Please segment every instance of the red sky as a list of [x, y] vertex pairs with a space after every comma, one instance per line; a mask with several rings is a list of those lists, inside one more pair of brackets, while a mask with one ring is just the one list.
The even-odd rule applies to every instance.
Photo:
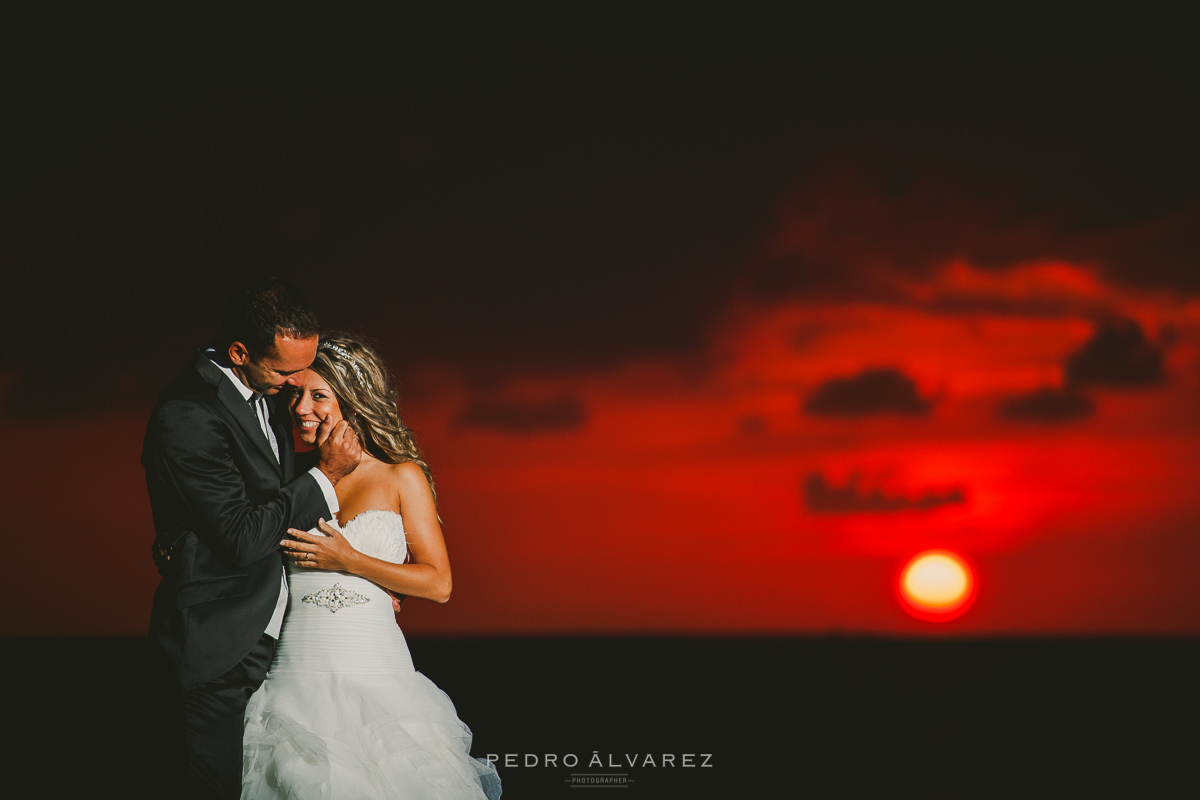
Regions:
[[[1139, 290], [1109, 282], [1090, 266], [1048, 261], [984, 271], [959, 259], [920, 279], [895, 277], [889, 301], [760, 301], [734, 296], [712, 327], [704, 353], [689, 358], [633, 360], [609, 367], [516, 376], [480, 393], [453, 370], [429, 368], [407, 380], [421, 391], [401, 405], [435, 467], [456, 581], [455, 597], [445, 607], [412, 600], [402, 614], [411, 632], [447, 634], [684, 632], [695, 633], [1059, 634], [1200, 632], [1197, 480], [1200, 476], [1200, 300], [1179, 293]], [[21, 615], [6, 615], [4, 634], [137, 634], [143, 631], [156, 578], [148, 556], [150, 517], [138, 462], [143, 416], [105, 412], [79, 419], [6, 423], [10, 454], [5, 480], [16, 499], [9, 591], [35, 598]], [[1000, 414], [1006, 400], [1067, 386], [1067, 360], [1097, 338], [1098, 318], [1143, 331], [1145, 351], [1162, 355], [1162, 379], [1078, 378], [1076, 392], [1091, 399], [1091, 411], [1061, 418]], [[974, 566], [979, 589], [973, 607], [953, 622], [937, 624], [910, 619], [895, 598], [898, 569], [916, 553], [934, 547], [958, 552]], [[812, 397], [839, 378], [852, 387], [870, 369], [889, 371], [922, 411], [813, 412]], [[844, 505], [816, 510], [805, 486], [816, 479]], [[892, 508], [855, 510], [876, 491]], [[957, 488], [961, 501], [917, 506], [920, 497], [946, 498]]]
[[[597, 27], [550, 54], [513, 46], [528, 30], [467, 44], [451, 59], [440, 43], [369, 46], [358, 36], [253, 42], [251, 63], [209, 57], [218, 38], [150, 54], [115, 32], [27, 39], [32, 70], [11, 104], [16, 147], [0, 226], [0, 295], [7, 299], [0, 348], [1, 485], [10, 510], [7, 591], [20, 599], [0, 634], [142, 634], [156, 578], [148, 553], [152, 527], [138, 457], [152, 399], [218, 329], [219, 309], [233, 287], [257, 275], [284, 274], [305, 292], [325, 325], [372, 336], [398, 378], [402, 408], [434, 467], [456, 581], [450, 604], [408, 603], [405, 627], [426, 634], [585, 633], [1200, 634], [1200, 474], [1200, 192], [1200, 129], [1190, 44], [1158, 24], [1139, 40], [1123, 16], [1112, 40], [1081, 32], [1078, 16], [1034, 25], [905, 11], [892, 18], [875, 14], [771, 34], [756, 20], [751, 38], [703, 48], [650, 35], [640, 55]], [[912, 619], [896, 599], [897, 572], [917, 551], [951, 549], [975, 567], [975, 604], [944, 625]]]

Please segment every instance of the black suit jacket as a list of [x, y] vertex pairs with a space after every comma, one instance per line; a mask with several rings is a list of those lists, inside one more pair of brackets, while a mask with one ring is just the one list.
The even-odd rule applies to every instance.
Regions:
[[173, 662], [181, 690], [189, 691], [235, 666], [262, 636], [275, 609], [280, 591], [282, 560], [279, 545], [288, 527], [309, 529], [330, 512], [318, 481], [306, 472], [295, 479], [291, 423], [282, 407], [272, 411], [271, 423], [281, 452], [277, 461], [251, 406], [202, 351], [191, 366], [161, 396], [148, 423], [142, 455], [156, 533], [155, 545], [172, 550], [152, 605], [150, 636]]

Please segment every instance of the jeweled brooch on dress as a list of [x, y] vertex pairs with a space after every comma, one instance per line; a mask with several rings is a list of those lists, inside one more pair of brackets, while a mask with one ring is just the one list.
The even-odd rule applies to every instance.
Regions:
[[370, 598], [340, 586], [336, 582], [333, 587], [309, 594], [301, 598], [303, 602], [311, 603], [328, 609], [334, 613], [341, 609], [370, 602]]

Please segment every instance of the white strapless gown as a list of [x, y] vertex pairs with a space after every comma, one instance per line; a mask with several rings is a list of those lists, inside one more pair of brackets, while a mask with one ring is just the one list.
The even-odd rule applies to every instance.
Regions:
[[[375, 583], [349, 573], [297, 568], [288, 565], [289, 606], [270, 671], [246, 707], [242, 800], [285, 799], [356, 800], [370, 798], [494, 800], [500, 796], [500, 780], [492, 763], [469, 756], [472, 733], [458, 717], [451, 699], [426, 677], [415, 671], [403, 632], [397, 626], [389, 595]], [[406, 550], [402, 519], [395, 511], [365, 511], [341, 529], [349, 542], [362, 553], [397, 563], [403, 562]]]

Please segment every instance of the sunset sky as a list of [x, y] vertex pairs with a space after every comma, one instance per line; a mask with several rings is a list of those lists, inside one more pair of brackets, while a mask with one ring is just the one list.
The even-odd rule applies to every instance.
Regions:
[[[219, 308], [232, 288], [255, 275], [282, 274], [302, 287], [326, 325], [371, 336], [396, 374], [403, 412], [434, 468], [456, 584], [450, 604], [406, 603], [405, 629], [422, 634], [595, 633], [1200, 634], [1200, 162], [1193, 65], [1165, 32], [1039, 26], [991, 19], [986, 39], [964, 37], [968, 19], [938, 19], [814, 20], [786, 35], [692, 46], [647, 32], [616, 44], [600, 33], [550, 45], [510, 19], [516, 40], [488, 41], [481, 23], [452, 46], [306, 27], [227, 57], [162, 41], [128, 51], [78, 33], [28, 55], [0, 238], [0, 295], [7, 299], [0, 359], [0, 413], [9, 455], [0, 469], [11, 498], [10, 589], [39, 596], [22, 615], [6, 615], [0, 635], [140, 635], [157, 579], [149, 557], [150, 515], [138, 459], [145, 420], [157, 394], [216, 330]], [[977, 594], [964, 614], [942, 623], [913, 618], [898, 598], [899, 571], [917, 552], [951, 550], [973, 568]]]

